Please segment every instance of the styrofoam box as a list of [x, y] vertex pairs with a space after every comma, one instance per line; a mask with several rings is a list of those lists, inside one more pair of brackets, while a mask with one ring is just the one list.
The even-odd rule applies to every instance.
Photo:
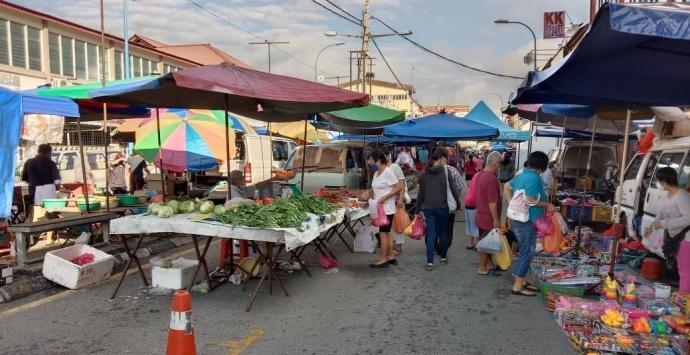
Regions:
[[157, 287], [177, 290], [187, 288], [193, 280], [194, 272], [198, 262], [195, 260], [186, 260], [182, 263], [178, 261], [175, 262], [176, 267], [170, 268], [164, 268], [157, 266], [153, 266], [152, 271], [152, 286]]
[[[46, 253], [42, 271], [45, 278], [70, 289], [78, 289], [106, 279], [111, 275], [115, 259], [110, 255], [87, 245], [76, 245]], [[70, 261], [85, 253], [90, 253], [94, 255], [94, 262], [86, 265], [76, 265]]]

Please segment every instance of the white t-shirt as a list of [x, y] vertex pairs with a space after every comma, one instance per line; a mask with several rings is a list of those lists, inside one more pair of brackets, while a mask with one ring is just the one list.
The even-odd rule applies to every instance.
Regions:
[[548, 192], [552, 188], [553, 180], [553, 174], [550, 168], [547, 168], [542, 174], [542, 180], [544, 185], [544, 189]]
[[[373, 209], [375, 210], [377, 202], [380, 198], [390, 193], [399, 180], [396, 176], [394, 172], [390, 167], [386, 167], [380, 174], [374, 173], [374, 176], [372, 180], [372, 188], [374, 195]], [[396, 201], [395, 197], [391, 197], [382, 204], [387, 215], [394, 214], [396, 210], [395, 201]]]
[[404, 195], [405, 203], [407, 203], [411, 202], [411, 199], [408, 194], [405, 176], [402, 169], [398, 164], [394, 163], [388, 166], [393, 172], [398, 180], [399, 181], [403, 180], [404, 186]]

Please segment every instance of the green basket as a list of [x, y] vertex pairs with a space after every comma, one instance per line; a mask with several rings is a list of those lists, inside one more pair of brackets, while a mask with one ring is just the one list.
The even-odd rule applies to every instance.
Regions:
[[44, 208], [48, 209], [49, 208], [62, 208], [66, 207], [67, 203], [67, 199], [44, 199], [43, 202]]
[[583, 298], [588, 286], [569, 286], [549, 284], [543, 283], [545, 284], [541, 284], [540, 289], [541, 297], [546, 300], [546, 294], [549, 292], [554, 292], [559, 293], [565, 295], [579, 297]]
[[130, 195], [118, 195], [116, 196], [119, 202], [120, 206], [130, 206], [137, 205], [138, 203], [138, 196]]

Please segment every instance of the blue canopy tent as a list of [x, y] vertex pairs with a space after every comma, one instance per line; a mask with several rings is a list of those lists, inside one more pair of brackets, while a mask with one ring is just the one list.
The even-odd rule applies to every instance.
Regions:
[[523, 142], [529, 140], [530, 132], [528, 131], [517, 130], [512, 128], [505, 123], [488, 107], [484, 101], [479, 101], [475, 106], [468, 114], [464, 116], [464, 119], [480, 123], [498, 129], [499, 135], [496, 139], [496, 141], [505, 142]]
[[384, 132], [384, 136], [395, 137], [418, 138], [434, 140], [455, 140], [464, 139], [469, 140], [492, 139], [498, 137], [499, 133], [498, 129], [476, 122], [464, 119], [444, 112], [408, 120], [397, 124], [385, 127]]
[[19, 144], [24, 114], [46, 114], [70, 117], [79, 117], [79, 109], [76, 103], [71, 100], [64, 98], [41, 97], [29, 92], [18, 92], [0, 87], [0, 218], [6, 218], [10, 216], [12, 202], [16, 165], [16, 150]]
[[[561, 138], [581, 140], [590, 140], [592, 137], [592, 132], [590, 131], [576, 130], [552, 126], [550, 127], [540, 127], [536, 129], [535, 135], [539, 137], [557, 138]], [[618, 142], [622, 141], [623, 136], [619, 134], [618, 135], [612, 134], [602, 134], [597, 132], [595, 137], [597, 141], [607, 141]], [[629, 135], [629, 138], [636, 138], [634, 133]]]
[[355, 134], [342, 134], [335, 137], [330, 142], [343, 141], [364, 141], [374, 143], [376, 142], [385, 144], [410, 143], [420, 143], [425, 144], [433, 141], [429, 139], [418, 138], [402, 137], [393, 137], [382, 135], [381, 136], [377, 135], [367, 136]]

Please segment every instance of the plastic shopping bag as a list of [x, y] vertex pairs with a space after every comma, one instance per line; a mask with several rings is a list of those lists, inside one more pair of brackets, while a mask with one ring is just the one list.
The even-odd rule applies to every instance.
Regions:
[[[568, 225], [567, 223], [561, 214], [557, 212], [553, 214], [555, 215], [558, 222], [559, 227], [560, 225], [560, 230], [562, 235], [566, 235], [569, 231]], [[554, 221], [554, 226], [556, 226], [555, 219]]]
[[642, 245], [646, 248], [651, 252], [658, 255], [663, 256], [664, 229], [657, 229], [652, 231], [650, 235], [642, 239]]
[[411, 223], [409, 216], [407, 212], [404, 208], [397, 208], [394, 216], [393, 223], [393, 228], [396, 233], [402, 233]]
[[426, 227], [421, 217], [416, 215], [411, 224], [405, 229], [404, 234], [415, 240], [419, 240], [423, 239], [426, 231]]
[[319, 254], [319, 263], [321, 267], [325, 269], [329, 269], [337, 266], [337, 259], [334, 258], [330, 256], [323, 254]]
[[490, 254], [495, 254], [500, 253], [502, 249], [500, 237], [500, 233], [498, 229], [493, 229], [488, 235], [483, 238], [477, 243], [476, 247], [478, 251]]
[[535, 228], [540, 235], [545, 236], [552, 234], [554, 227], [553, 222], [554, 218], [550, 214], [546, 213], [539, 217], [534, 221]]
[[376, 211], [376, 215], [372, 216], [371, 223], [374, 227], [375, 226], [379, 227], [386, 226], [390, 223], [386, 214], [383, 206], [381, 203], [377, 203]]
[[353, 248], [354, 252], [372, 253], [376, 250], [377, 240], [375, 235], [378, 231], [378, 228], [374, 226], [363, 226], [358, 229], [354, 241], [354, 246]]
[[543, 244], [544, 252], [551, 254], [556, 254], [560, 252], [560, 245], [563, 238], [561, 231], [560, 220], [558, 219], [559, 213], [548, 213], [543, 216], [546, 216], [552, 220], [552, 231], [550, 234], [543, 236]]
[[503, 270], [507, 270], [511, 265], [512, 261], [510, 249], [510, 246], [506, 237], [503, 233], [500, 233], [501, 251], [498, 253], [492, 256], [494, 264], [498, 266]]

